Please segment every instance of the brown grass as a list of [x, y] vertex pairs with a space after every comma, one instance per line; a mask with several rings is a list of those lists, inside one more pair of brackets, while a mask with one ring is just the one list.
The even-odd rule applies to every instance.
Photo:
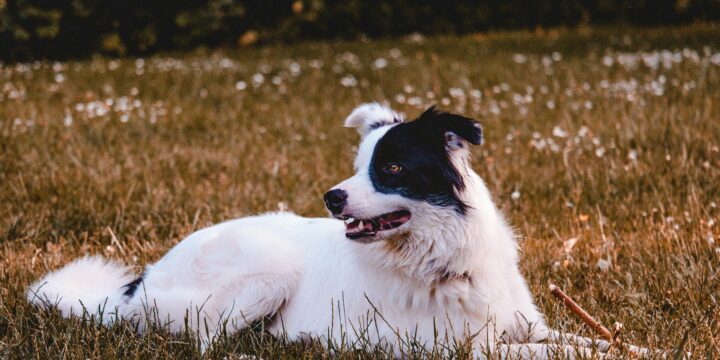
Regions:
[[[140, 266], [157, 259], [191, 231], [223, 220], [285, 207], [306, 216], [325, 216], [320, 195], [349, 174], [357, 134], [341, 127], [341, 121], [355, 105], [371, 100], [386, 100], [412, 118], [426, 105], [448, 99], [441, 107], [482, 120], [486, 130], [486, 146], [475, 149], [474, 163], [522, 238], [523, 268], [538, 304], [554, 327], [590, 334], [546, 291], [549, 281], [558, 284], [604, 324], [623, 323], [625, 341], [651, 347], [691, 351], [700, 358], [720, 358], [720, 242], [720, 155], [720, 27], [708, 25], [658, 30], [620, 29], [554, 33], [550, 35], [504, 34], [477, 37], [359, 43], [311, 43], [289, 47], [176, 55], [134, 59], [3, 65], [0, 74], [0, 358], [179, 358], [200, 356], [192, 335], [172, 336], [159, 330], [138, 337], [127, 323], [108, 329], [27, 306], [23, 293], [27, 285], [42, 274], [84, 254], [100, 254]], [[287, 345], [261, 333], [248, 331], [225, 339], [206, 357], [225, 358], [248, 352], [266, 357], [331, 357], [318, 346]], [[89, 104], [113, 100], [106, 115]], [[341, 352], [331, 356], [371, 357], [385, 354]], [[263, 73], [264, 83], [253, 86], [253, 75]], [[132, 106], [127, 112], [119, 103], [124, 96]], [[653, 54], [659, 54], [660, 64], [653, 69]]]

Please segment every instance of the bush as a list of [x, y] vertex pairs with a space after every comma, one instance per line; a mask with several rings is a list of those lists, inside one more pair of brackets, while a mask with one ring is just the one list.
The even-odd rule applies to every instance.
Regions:
[[128, 0], [124, 1], [102, 0], [0, 0], [0, 58], [7, 60], [82, 57], [96, 53], [141, 55], [161, 50], [186, 49], [202, 45], [213, 46], [242, 43], [250, 44], [259, 39], [265, 41], [293, 41], [305, 39], [319, 39], [393, 36], [417, 32], [425, 34], [453, 34], [502, 29], [529, 29], [586, 24], [609, 24], [621, 22], [648, 25], [686, 23], [691, 21], [720, 19], [720, 0], [569, 0], [502, 0], [484, 1], [408, 0], [340, 1], [318, 0], [222, 0], [154, 1]]

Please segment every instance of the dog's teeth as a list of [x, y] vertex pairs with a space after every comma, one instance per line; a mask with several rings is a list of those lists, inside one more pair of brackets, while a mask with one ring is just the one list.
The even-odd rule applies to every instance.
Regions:
[[347, 224], [350, 224], [355, 221], [355, 219], [351, 217], [348, 218], [344, 220], [346, 221], [343, 221]]
[[358, 228], [363, 229], [364, 227], [363, 220], [360, 220], [359, 223]]

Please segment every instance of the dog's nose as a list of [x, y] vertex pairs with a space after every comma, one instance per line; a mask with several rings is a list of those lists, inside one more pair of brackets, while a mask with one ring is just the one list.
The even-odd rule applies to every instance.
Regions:
[[347, 192], [341, 189], [334, 189], [327, 192], [324, 196], [324, 201], [327, 208], [330, 212], [334, 214], [338, 214], [342, 212], [347, 203]]

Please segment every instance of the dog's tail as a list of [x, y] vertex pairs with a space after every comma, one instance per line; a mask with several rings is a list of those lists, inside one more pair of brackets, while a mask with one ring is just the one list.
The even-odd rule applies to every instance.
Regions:
[[99, 256], [80, 258], [53, 272], [48, 273], [42, 278], [30, 286], [27, 292], [27, 298], [29, 302], [42, 307], [57, 307], [64, 317], [78, 316], [86, 312], [91, 315], [110, 315], [115, 313], [124, 296], [124, 288], [133, 282], [134, 277], [129, 268], [111, 260], [107, 260]]

